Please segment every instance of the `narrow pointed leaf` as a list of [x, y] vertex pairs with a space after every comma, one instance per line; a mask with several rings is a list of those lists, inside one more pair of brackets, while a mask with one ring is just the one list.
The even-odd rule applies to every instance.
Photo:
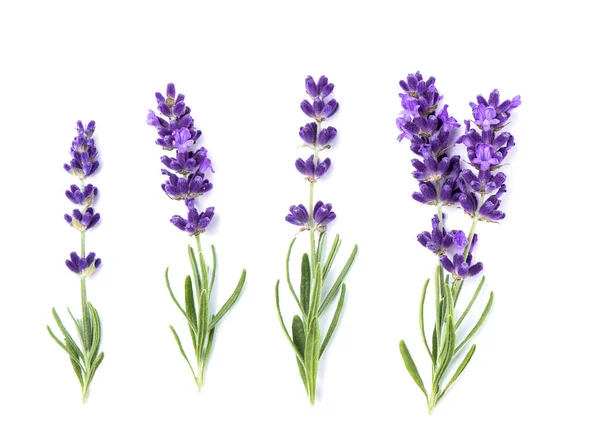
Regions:
[[170, 329], [172, 333], [180, 351], [181, 355], [183, 356], [187, 363], [194, 377], [196, 377], [196, 375], [188, 358], [184, 350], [179, 337], [172, 325], [169, 325]]
[[311, 274], [309, 258], [307, 253], [305, 253], [302, 258], [301, 267], [301, 273], [300, 296], [301, 308], [304, 313], [307, 313], [309, 309], [310, 296], [311, 292]]
[[205, 352], [203, 357], [204, 365], [207, 363], [211, 353], [212, 347], [214, 342], [214, 338], [216, 331], [214, 328], [210, 330], [207, 343]]
[[203, 253], [200, 252], [199, 254], [200, 268], [200, 272], [202, 281], [202, 285], [204, 289], [208, 289], [208, 288], [209, 284], [208, 275], [208, 268], [205, 261]]
[[326, 278], [338, 252], [341, 245], [341, 241], [339, 235], [340, 234], [336, 234], [331, 248], [324, 266], [323, 267], [323, 275], [324, 279]]
[[190, 262], [191, 268], [192, 266], [192, 274], [194, 279], [194, 283], [196, 283], [198, 290], [198, 291], [202, 290], [202, 281], [201, 279], [197, 261], [195, 255], [194, 251], [192, 247], [188, 245], [188, 254]]
[[456, 354], [476, 333], [483, 324], [492, 307], [493, 303], [494, 295], [491, 291], [489, 299], [484, 309], [480, 318], [476, 324], [466, 337], [455, 349], [454, 354]]
[[90, 372], [88, 384], [90, 383], [93, 378], [98, 368], [102, 362], [104, 358], [104, 352], [101, 352], [96, 358], [93, 363], [92, 365], [91, 372]]
[[322, 258], [323, 250], [325, 242], [326, 235], [326, 231], [324, 231], [319, 234], [319, 236], [317, 249], [316, 260], [317, 262], [321, 262]]
[[473, 304], [477, 298], [484, 284], [485, 280], [485, 276], [483, 276], [477, 287], [475, 292], [474, 292], [473, 296], [465, 309], [461, 315], [456, 323], [456, 327], [458, 330], [458, 328], [462, 322], [469, 312]]
[[71, 311], [69, 307], [67, 307], [67, 310], [72, 320], [76, 327], [80, 343], [84, 343], [83, 330], [82, 321], [76, 318], [75, 318]]
[[309, 305], [308, 314], [308, 320], [310, 320], [314, 317], [318, 315], [317, 311], [321, 300], [323, 283], [322, 272], [322, 268], [320, 263], [317, 263], [315, 270], [314, 289], [312, 292], [311, 300]]
[[320, 334], [318, 318], [314, 316], [310, 321], [307, 335], [305, 353], [305, 363], [309, 395], [311, 402], [313, 402], [316, 394], [316, 382], [317, 378], [320, 348]]
[[292, 249], [297, 237], [294, 237], [291, 242], [287, 252], [286, 261], [286, 279], [288, 287], [295, 301], [303, 315], [303, 316], [307, 315], [303, 309], [297, 294], [291, 282], [289, 264]]
[[334, 332], [339, 320], [343, 307], [345, 298], [346, 290], [346, 285], [342, 283], [342, 288], [336, 309], [332, 320], [325, 337], [321, 346], [319, 356], [322, 356]]
[[208, 293], [206, 289], [203, 289], [201, 293], [200, 298], [198, 313], [198, 334], [196, 351], [196, 355], [201, 356], [204, 349], [209, 331], [209, 308]]
[[87, 302], [88, 310], [90, 314], [91, 324], [92, 329], [91, 330], [92, 342], [90, 350], [91, 360], [95, 358], [99, 350], [100, 346], [102, 333], [101, 328], [101, 324], [98, 312], [92, 305], [90, 302]]
[[476, 345], [473, 344], [466, 355], [454, 374], [440, 395], [439, 399], [445, 394], [448, 389], [458, 378], [464, 370], [470, 361], [476, 349]]
[[407, 347], [404, 341], [401, 339], [399, 346], [401, 355], [406, 368], [408, 372], [415, 382], [419, 388], [424, 394], [427, 399], [427, 393], [425, 389], [424, 385], [417, 368]]
[[189, 318], [188, 324], [193, 324], [189, 328], [192, 337], [196, 342], [195, 333], [198, 329], [197, 320], [197, 310], [195, 306], [194, 293], [192, 285], [191, 277], [188, 275], [185, 280], [184, 288], [185, 298], [186, 313]]
[[[59, 346], [66, 352], [71, 356], [70, 352], [66, 347], [64, 343], [58, 339], [49, 326], [47, 324], [47, 330], [50, 335]], [[76, 354], [72, 356], [75, 356], [76, 358]]]
[[309, 393], [306, 375], [305, 368], [302, 362], [297, 356], [296, 360], [298, 367], [299, 372], [306, 392]]
[[67, 330], [64, 326], [58, 314], [53, 307], [52, 313], [57, 324], [60, 330], [65, 337], [65, 344], [68, 348], [72, 348], [77, 355], [79, 359], [84, 360], [82, 352], [73, 339]]
[[[168, 266], [165, 271], [165, 278], [167, 287], [171, 298], [176, 305], [180, 311], [184, 316], [188, 322], [189, 326], [194, 326], [197, 324], [192, 322], [192, 319], [188, 315], [184, 309], [180, 304], [176, 298], [171, 288], [170, 283], [168, 276]], [[197, 330], [195, 333], [197, 334]]]
[[[355, 245], [352, 252], [347, 261], [344, 267], [338, 277], [336, 281], [332, 286], [325, 298], [319, 309], [318, 313], [320, 316], [334, 298], [341, 287], [342, 282], [343, 282], [355, 259], [358, 249], [357, 245]], [[324, 276], [326, 275], [325, 269], [323, 272]]]
[[293, 319], [292, 326], [292, 337], [293, 341], [301, 355], [304, 355], [305, 353], [306, 334], [304, 329], [304, 325], [301, 319], [298, 315], [295, 315]]
[[216, 251], [214, 245], [211, 245], [212, 257], [212, 264], [213, 262], [211, 277], [209, 292], [209, 297], [211, 293], [212, 293], [216, 275], [217, 269], [217, 264]]
[[425, 282], [423, 289], [419, 309], [419, 324], [420, 328], [421, 336], [426, 348], [430, 358], [434, 361], [433, 355], [428, 343], [425, 332], [424, 321], [424, 306], [426, 295], [428, 285], [430, 280], [428, 278]]
[[304, 360], [304, 356], [299, 352], [297, 348], [289, 334], [287, 329], [285, 326], [281, 313], [279, 299], [279, 279], [276, 283], [275, 291], [276, 307], [280, 324], [283, 330], [288, 341], [294, 350], [298, 358], [302, 361]]
[[77, 361], [70, 357], [70, 361], [73, 369], [80, 384], [83, 389], [84, 386], [84, 382], [83, 378], [81, 365]]
[[229, 299], [225, 303], [222, 307], [213, 317], [209, 325], [209, 329], [213, 329], [217, 324], [222, 317], [228, 312], [235, 303], [239, 297], [244, 286], [246, 278], [246, 270], [244, 269], [236, 287]]

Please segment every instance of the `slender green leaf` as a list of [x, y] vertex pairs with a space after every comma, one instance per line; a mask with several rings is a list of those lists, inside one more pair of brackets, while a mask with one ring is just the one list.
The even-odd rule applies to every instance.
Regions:
[[[325, 298], [318, 311], [318, 315], [322, 314], [329, 304], [335, 297], [338, 291], [341, 287], [342, 282], [343, 282], [355, 259], [358, 249], [357, 245], [355, 245], [344, 267], [333, 285], [327, 294]], [[325, 277], [326, 272], [324, 268], [323, 275]]]
[[339, 235], [340, 234], [336, 234], [331, 248], [324, 266], [323, 267], [323, 278], [325, 279], [327, 276], [339, 249], [341, 245], [341, 241]]
[[300, 295], [301, 307], [303, 312], [307, 313], [309, 309], [310, 296], [311, 292], [311, 278], [310, 263], [309, 258], [307, 253], [304, 253], [302, 257], [301, 268], [301, 274]]
[[422, 340], [426, 347], [428, 353], [433, 362], [435, 361], [427, 340], [425, 332], [424, 323], [424, 306], [426, 295], [427, 289], [430, 279], [426, 279], [422, 292], [419, 309], [419, 323]]
[[184, 350], [179, 337], [172, 325], [169, 325], [170, 329], [172, 333], [180, 351], [181, 355], [183, 356], [187, 363], [194, 377], [196, 377], [196, 375], [188, 358]]
[[[168, 266], [165, 271], [165, 278], [167, 287], [171, 298], [176, 305], [180, 311], [184, 316], [188, 322], [189, 326], [196, 326], [196, 322], [194, 324], [184, 309], [180, 304], [176, 298], [171, 288], [170, 283], [168, 276]], [[194, 332], [197, 334], [197, 331]]]
[[461, 315], [456, 323], [456, 327], [458, 330], [458, 328], [466, 316], [469, 312], [473, 304], [477, 298], [484, 284], [485, 280], [485, 276], [483, 276], [476, 289], [473, 296], [465, 309]]
[[451, 385], [457, 380], [460, 375], [464, 370], [470, 361], [476, 349], [476, 345], [473, 344], [466, 355], [454, 374], [442, 392], [439, 396], [438, 401], [443, 396]]
[[302, 362], [297, 356], [296, 360], [301, 378], [307, 394], [309, 394], [307, 381], [305, 368]]
[[448, 312], [446, 316], [446, 328], [445, 328], [443, 345], [439, 355], [438, 362], [433, 378], [433, 387], [439, 388], [439, 383], [446, 370], [450, 364], [454, 354], [452, 350], [453, 350], [456, 342], [456, 338], [452, 310], [451, 312], [452, 307], [448, 305]]
[[197, 310], [195, 306], [194, 293], [191, 278], [188, 274], [185, 279], [184, 289], [185, 295], [186, 314], [188, 315], [189, 319], [192, 324], [189, 328], [191, 336], [195, 344], [197, 340], [195, 333], [198, 329], [197, 318]]
[[205, 289], [203, 289], [200, 296], [199, 306], [198, 313], [198, 334], [196, 352], [197, 357], [201, 357], [207, 338], [210, 329], [209, 326], [209, 310], [208, 291]]
[[310, 319], [306, 341], [305, 356], [305, 363], [309, 395], [311, 402], [314, 402], [316, 391], [316, 382], [317, 378], [320, 348], [320, 334], [318, 318], [316, 316]]
[[318, 310], [322, 295], [323, 280], [322, 275], [322, 267], [320, 262], [317, 262], [315, 270], [314, 289], [313, 289], [308, 311], [308, 319], [306, 320], [311, 320], [313, 317], [318, 316]]
[[84, 383], [81, 366], [78, 361], [73, 359], [74, 358], [70, 358], [70, 361], [73, 369], [75, 373], [82, 388], [84, 387]]
[[297, 237], [294, 237], [291, 242], [287, 252], [286, 261], [286, 279], [289, 290], [290, 290], [295, 301], [304, 317], [306, 314], [304, 310], [303, 310], [299, 299], [293, 286], [291, 282], [289, 264], [292, 249]]
[[277, 280], [275, 288], [275, 293], [276, 307], [280, 324], [283, 330], [288, 341], [292, 347], [298, 358], [303, 361], [305, 357], [300, 353], [289, 334], [287, 329], [285, 326], [281, 313], [279, 299], [279, 280]]
[[419, 388], [424, 394], [427, 399], [427, 393], [420, 375], [412, 357], [404, 341], [401, 339], [399, 346], [400, 351], [403, 361], [408, 372], [416, 384]]
[[53, 307], [52, 313], [57, 324], [60, 330], [65, 337], [65, 344], [68, 348], [72, 348], [76, 353], [79, 359], [83, 360], [84, 357], [82, 352], [67, 330], [64, 326], [58, 314]]
[[66, 341], [65, 345], [67, 347], [71, 362], [76, 364], [81, 369], [82, 373], [85, 372], [85, 368], [83, 364], [85, 360], [83, 358], [75, 357], [72, 356], [76, 354], [76, 350], [73, 347], [73, 343]]
[[210, 330], [207, 343], [205, 352], [203, 358], [203, 363], [205, 367], [207, 362], [210, 356], [214, 340], [214, 336], [215, 336], [216, 331], [214, 328]]
[[195, 284], [197, 285], [198, 291], [202, 291], [202, 279], [201, 279], [197, 261], [195, 255], [194, 251], [192, 247], [188, 245], [188, 254], [190, 262], [190, 264], [192, 268], [192, 272]]
[[304, 325], [301, 318], [296, 314], [293, 319], [292, 326], [292, 337], [293, 341], [301, 355], [305, 355], [305, 350], [306, 334], [304, 329]]
[[75, 318], [71, 311], [69, 307], [67, 307], [67, 310], [72, 320], [76, 327], [80, 343], [84, 343], [84, 337], [83, 328], [81, 320]]
[[228, 312], [235, 303], [239, 297], [245, 283], [246, 277], [246, 271], [245, 268], [242, 272], [240, 279], [235, 289], [229, 299], [225, 303], [222, 307], [213, 317], [209, 325], [209, 329], [213, 329], [217, 324], [222, 317]]
[[77, 357], [77, 355], [71, 355], [69, 350], [67, 348], [63, 342], [59, 340], [48, 325], [47, 324], [47, 328], [48, 332], [50, 335], [54, 340], [65, 352], [69, 353], [70, 356]]
[[344, 303], [346, 291], [346, 285], [342, 283], [342, 288], [336, 309], [332, 320], [325, 337], [321, 346], [320, 351], [319, 357], [322, 356], [334, 332], [339, 320]]
[[[209, 287], [208, 272], [208, 268], [202, 252], [199, 253], [200, 268], [202, 280], [202, 285], [204, 289], [208, 289], [208, 285]], [[208, 293], [210, 292], [207, 290], [207, 294]]]
[[325, 242], [326, 235], [326, 231], [324, 231], [319, 234], [319, 236], [317, 249], [316, 260], [317, 262], [321, 262], [322, 258], [323, 250]]
[[92, 364], [91, 371], [89, 376], [88, 383], [89, 384], [93, 378], [98, 368], [102, 362], [104, 358], [104, 352], [100, 352], [100, 353], [96, 358]]
[[210, 286], [209, 291], [209, 297], [212, 293], [214, 284], [217, 270], [217, 264], [216, 251], [214, 245], [211, 245], [212, 257], [212, 262], [213, 264], [212, 269]]
[[91, 330], [92, 342], [90, 350], [91, 361], [95, 358], [100, 347], [102, 333], [101, 328], [101, 324], [98, 312], [92, 305], [90, 302], [87, 302], [88, 310], [90, 314], [91, 324], [92, 329]]
[[463, 341], [456, 348], [453, 354], [456, 354], [476, 333], [483, 324], [492, 307], [494, 295], [491, 291], [489, 299], [484, 309], [480, 318], [476, 324]]
[[434, 326], [434, 328], [432, 334], [432, 349], [431, 347], [432, 355], [432, 361], [435, 363], [437, 361], [438, 353], [438, 343], [437, 326]]

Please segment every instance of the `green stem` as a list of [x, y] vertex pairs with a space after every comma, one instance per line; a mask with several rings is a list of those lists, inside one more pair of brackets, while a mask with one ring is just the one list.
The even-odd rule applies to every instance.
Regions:
[[[317, 261], [315, 242], [314, 206], [314, 181], [309, 181], [309, 233], [310, 237], [311, 265], [311, 273], [314, 274], [316, 267]], [[316, 143], [312, 146], [314, 146], [313, 162], [316, 168], [318, 161], [318, 143]], [[319, 120], [317, 123], [318, 129], [317, 127], [316, 139], [318, 139], [319, 134], [321, 130], [321, 123]]]

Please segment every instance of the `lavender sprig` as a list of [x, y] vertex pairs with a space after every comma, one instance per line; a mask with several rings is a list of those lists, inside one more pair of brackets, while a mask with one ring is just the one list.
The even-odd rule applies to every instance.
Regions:
[[98, 194], [98, 188], [85, 182], [88, 177], [94, 174], [98, 168], [97, 151], [93, 137], [95, 129], [95, 121], [90, 121], [85, 128], [81, 121], [77, 121], [77, 135], [73, 141], [70, 149], [71, 159], [70, 163], [64, 165], [65, 170], [80, 180], [80, 186], [73, 184], [65, 193], [66, 197], [79, 208], [64, 216], [66, 222], [80, 233], [80, 254], [74, 251], [65, 262], [67, 268], [80, 278], [82, 318], [76, 319], [69, 308], [68, 312], [75, 325], [80, 344], [75, 341], [68, 331], [54, 308], [52, 314], [65, 339], [61, 340], [54, 334], [51, 328], [47, 325], [48, 332], [61, 348], [69, 355], [72, 367], [78, 379], [82, 389], [82, 401], [86, 403], [91, 382], [104, 357], [104, 353], [100, 352], [101, 334], [101, 325], [99, 316], [97, 311], [87, 299], [86, 283], [87, 277], [94, 273], [101, 263], [101, 259], [93, 252], [86, 254], [85, 240], [87, 231], [94, 227], [100, 219], [100, 214], [96, 213], [92, 207]]
[[[321, 128], [322, 124], [337, 112], [339, 105], [335, 99], [329, 98], [335, 86], [323, 75], [316, 83], [312, 76], [308, 76], [305, 81], [305, 87], [311, 101], [305, 100], [300, 104], [301, 110], [314, 121], [300, 128], [299, 136], [312, 153], [307, 159], [296, 159], [296, 168], [309, 184], [309, 203], [307, 207], [302, 204], [290, 206], [286, 221], [300, 227], [299, 232], [309, 231], [310, 254], [304, 253], [301, 260], [300, 294], [296, 293], [290, 279], [289, 262], [296, 236], [291, 240], [286, 259], [286, 280], [291, 293], [298, 307], [300, 315], [295, 315], [292, 320], [292, 335], [289, 334], [284, 322], [279, 303], [279, 279], [275, 289], [276, 306], [281, 327], [294, 351], [301, 378], [311, 404], [315, 401], [319, 361], [333, 335], [343, 308], [346, 290], [344, 280], [354, 261], [358, 248], [355, 244], [350, 256], [335, 282], [324, 296], [323, 286], [339, 249], [342, 244], [337, 234], [326, 259], [324, 252], [327, 226], [337, 217], [330, 204], [320, 201], [314, 202], [314, 184], [327, 173], [331, 165], [331, 158], [320, 159], [319, 154], [330, 148], [337, 134], [337, 130], [332, 126]], [[332, 301], [337, 297], [340, 291], [336, 309], [325, 336], [322, 339], [319, 318]], [[320, 234], [317, 242], [315, 236], [315, 232]]]
[[[467, 366], [476, 349], [473, 343], [447, 384], [441, 386], [446, 372], [461, 350], [475, 334], [484, 322], [492, 306], [494, 296], [492, 292], [478, 321], [461, 342], [457, 342], [457, 331], [482, 289], [486, 277], [481, 279], [472, 297], [460, 316], [456, 317], [456, 305], [465, 279], [478, 275], [484, 269], [481, 262], [474, 262], [473, 251], [478, 239], [475, 229], [478, 221], [496, 222], [506, 216], [500, 209], [500, 198], [506, 191], [506, 175], [498, 171], [515, 142], [511, 134], [502, 131], [507, 124], [512, 111], [520, 105], [520, 96], [500, 103], [499, 92], [495, 89], [487, 100], [480, 95], [475, 103], [471, 103], [474, 127], [471, 121], [465, 120], [466, 132], [455, 141], [452, 132], [459, 125], [448, 113], [446, 104], [441, 111], [437, 111], [442, 96], [438, 93], [433, 76], [426, 81], [418, 71], [399, 83], [404, 92], [400, 94], [403, 111], [396, 121], [400, 132], [398, 140], [407, 139], [411, 142], [410, 149], [420, 157], [411, 161], [415, 169], [412, 176], [419, 181], [419, 191], [413, 194], [414, 199], [424, 204], [436, 206], [437, 211], [432, 220], [433, 230], [417, 235], [418, 242], [435, 254], [438, 261], [434, 276], [435, 302], [435, 320], [430, 346], [424, 326], [423, 310], [429, 278], [425, 283], [421, 297], [419, 322], [422, 339], [432, 362], [432, 385], [428, 393], [405, 342], [400, 340], [400, 352], [409, 373], [426, 398], [430, 413]], [[472, 220], [468, 236], [461, 230], [447, 231], [444, 226], [443, 206], [451, 207], [457, 203]], [[460, 155], [449, 156], [449, 152], [455, 144], [464, 144], [471, 168], [462, 168]]]
[[201, 390], [204, 380], [204, 373], [212, 348], [216, 327], [219, 321], [234, 305], [242, 291], [246, 277], [246, 269], [243, 270], [239, 281], [233, 293], [220, 310], [215, 314], [210, 314], [211, 302], [217, 267], [215, 246], [211, 246], [212, 258], [212, 268], [208, 265], [202, 251], [200, 237], [209, 226], [214, 216], [214, 207], [209, 207], [201, 212], [196, 208], [194, 200], [212, 190], [213, 186], [208, 177], [210, 172], [214, 173], [211, 161], [208, 157], [208, 151], [203, 147], [193, 150], [202, 132], [195, 128], [190, 108], [185, 104], [185, 96], [176, 92], [174, 84], [170, 83], [167, 87], [166, 97], [156, 92], [158, 115], [150, 109], [146, 122], [156, 128], [158, 137], [155, 143], [167, 151], [176, 151], [174, 156], [162, 156], [161, 161], [168, 170], [163, 169], [161, 173], [167, 177], [161, 188], [170, 199], [184, 202], [187, 209], [187, 219], [178, 215], [171, 217], [171, 224], [195, 239], [196, 251], [188, 244], [188, 254], [192, 270], [192, 276], [186, 276], [184, 284], [184, 307], [180, 304], [171, 288], [167, 267], [165, 273], [166, 284], [171, 297], [187, 321], [195, 356], [195, 361], [188, 358], [179, 336], [172, 325], [170, 328], [180, 352], [186, 361], [194, 377], [198, 390]]

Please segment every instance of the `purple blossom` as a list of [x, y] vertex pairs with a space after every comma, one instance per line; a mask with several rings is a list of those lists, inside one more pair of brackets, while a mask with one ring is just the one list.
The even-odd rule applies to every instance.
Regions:
[[294, 225], [302, 227], [300, 231], [304, 230], [309, 229], [309, 215], [307, 210], [304, 205], [301, 204], [296, 206], [294, 205], [290, 206], [289, 211], [290, 212], [285, 218], [286, 221]]
[[511, 100], [500, 101], [499, 91], [496, 89], [491, 92], [487, 101], [482, 95], [477, 95], [477, 103], [470, 102], [475, 123], [479, 128], [485, 132], [490, 130], [497, 131], [501, 130], [507, 123], [512, 111], [516, 108], [521, 105], [521, 101], [520, 96], [516, 96]]
[[97, 224], [100, 219], [100, 214], [94, 212], [93, 207], [88, 207], [83, 213], [78, 209], [74, 209], [71, 214], [65, 214], [64, 219], [74, 228], [82, 232], [92, 228]]
[[472, 255], [469, 253], [466, 259], [464, 257], [462, 253], [457, 253], [453, 255], [452, 260], [445, 255], [440, 256], [440, 262], [446, 271], [452, 274], [453, 278], [456, 280], [465, 278], [471, 276], [475, 276], [483, 270], [483, 264], [479, 262], [473, 265], [472, 264]]
[[317, 138], [317, 134], [318, 128], [316, 122], [312, 122], [307, 124], [299, 129], [299, 135], [307, 145], [315, 145]]
[[186, 232], [191, 236], [195, 236], [204, 232], [212, 220], [214, 213], [214, 207], [209, 207], [203, 212], [199, 213], [197, 209], [195, 208], [193, 199], [186, 199], [185, 202], [188, 209], [188, 216], [187, 220], [178, 215], [171, 217], [171, 222], [179, 229]]
[[73, 272], [81, 276], [89, 276], [99, 267], [101, 263], [101, 259], [95, 257], [95, 253], [91, 252], [85, 257], [81, 257], [75, 252], [70, 253], [70, 260], [65, 261], [66, 266]]
[[183, 175], [194, 171], [197, 169], [204, 174], [209, 170], [213, 173], [215, 172], [213, 168], [210, 160], [207, 156], [208, 152], [203, 146], [199, 150], [193, 151], [177, 152], [175, 158], [165, 156], [161, 157], [161, 162], [169, 169]]
[[455, 236], [456, 232], [448, 232], [442, 227], [440, 230], [440, 222], [439, 218], [436, 214], [432, 220], [432, 232], [425, 231], [418, 235], [417, 236], [417, 241], [422, 245], [435, 254], [444, 254], [448, 248], [450, 248], [453, 244], [453, 240]]
[[191, 173], [186, 176], [180, 177], [163, 169], [161, 172], [169, 177], [161, 186], [163, 190], [172, 200], [183, 200], [189, 198], [196, 198], [211, 190], [213, 186], [208, 179], [204, 179], [204, 174], [198, 171]]
[[325, 205], [322, 201], [318, 201], [315, 205], [313, 212], [313, 221], [316, 225], [316, 229], [319, 231], [325, 231], [325, 226], [331, 222], [336, 218], [336, 214], [332, 210], [332, 205], [329, 203]]
[[317, 121], [323, 121], [331, 117], [336, 113], [339, 106], [336, 100], [332, 99], [326, 102], [320, 99], [315, 99], [312, 104], [308, 100], [303, 100], [300, 106], [303, 112], [309, 117], [313, 118]]
[[77, 135], [72, 142], [70, 151], [71, 157], [71, 161], [67, 164], [63, 164], [66, 171], [82, 180], [95, 173], [99, 166], [97, 159], [97, 151], [93, 137], [95, 129], [95, 123], [92, 119], [84, 128], [82, 121], [77, 121]]
[[321, 76], [316, 84], [312, 76], [308, 76], [305, 80], [305, 85], [307, 94], [313, 99], [319, 99], [323, 100], [331, 94], [334, 88], [334, 84], [328, 82], [328, 78], [325, 76]]
[[328, 146], [334, 139], [337, 135], [337, 131], [334, 127], [330, 126], [323, 129], [319, 132], [318, 139], [318, 144], [322, 147]]
[[314, 155], [311, 155], [307, 160], [303, 160], [300, 158], [297, 159], [295, 164], [298, 171], [305, 176], [311, 182], [315, 182], [319, 178], [323, 176], [328, 170], [331, 164], [330, 158], [327, 158], [321, 162], [320, 158], [315, 166]]
[[82, 191], [77, 185], [74, 184], [70, 186], [70, 190], [65, 191], [66, 197], [73, 203], [84, 207], [88, 207], [93, 204], [98, 193], [98, 189], [90, 184], [86, 185]]

